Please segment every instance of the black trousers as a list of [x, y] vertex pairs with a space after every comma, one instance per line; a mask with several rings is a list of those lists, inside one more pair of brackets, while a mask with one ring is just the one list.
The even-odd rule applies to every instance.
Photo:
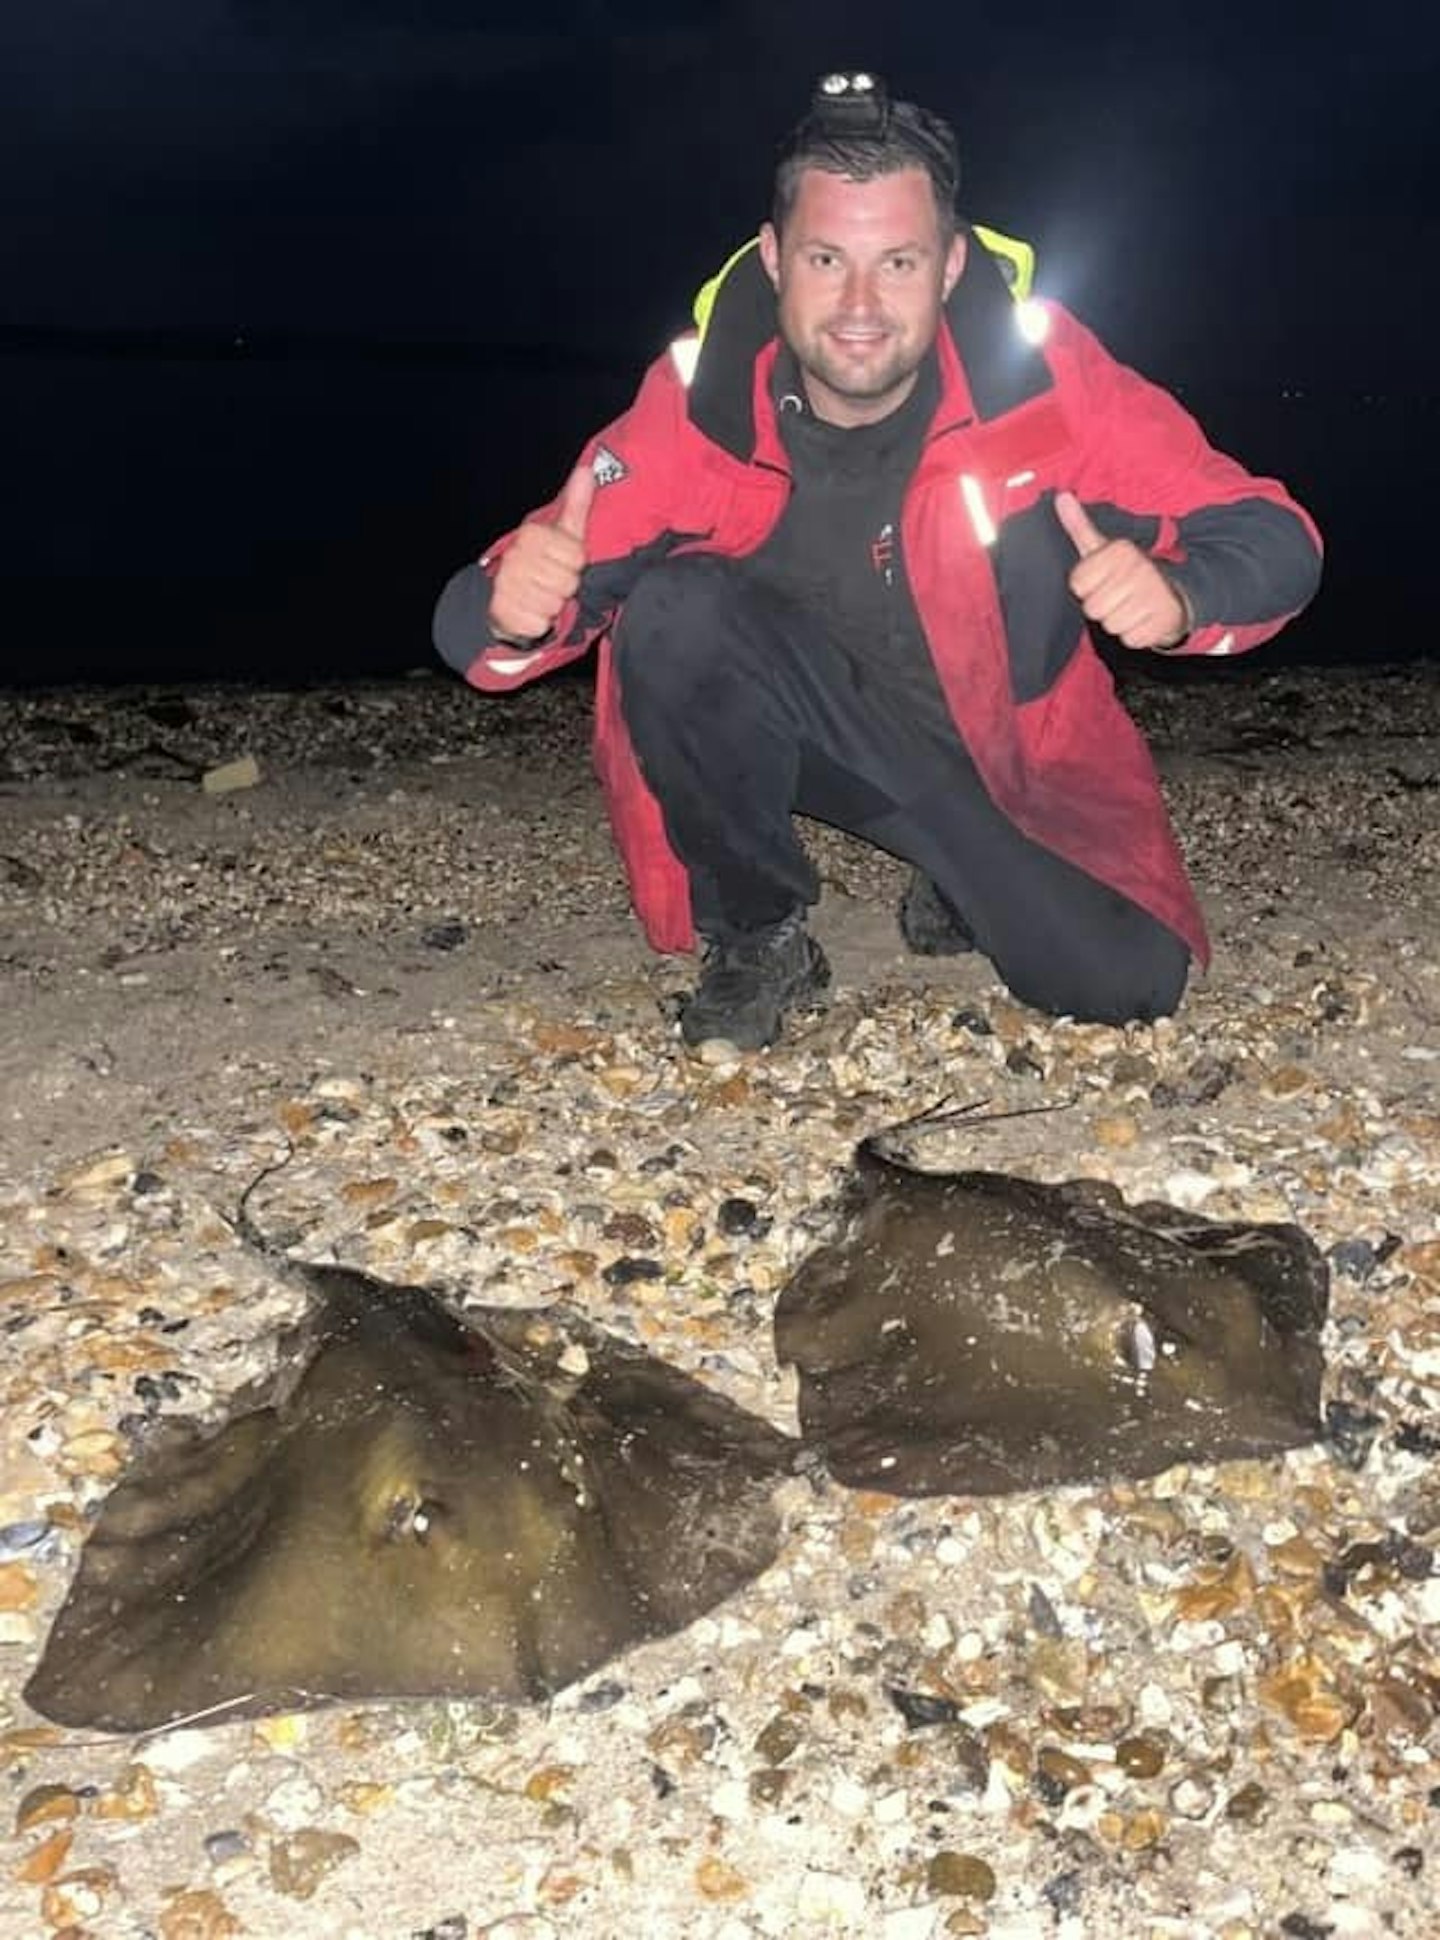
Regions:
[[945, 727], [926, 728], [860, 663], [835, 646], [818, 617], [748, 577], [743, 565], [702, 554], [666, 562], [642, 575], [626, 602], [613, 642], [622, 711], [642, 772], [661, 807], [671, 844], [689, 873], [696, 928], [710, 939], [762, 927], [819, 898], [819, 882], [791, 820], [796, 811], [850, 832], [926, 871], [959, 915], [1016, 997], [1051, 1014], [1115, 1023], [1167, 1016], [1180, 1001], [1190, 962], [1185, 942], [1138, 906], [1024, 836], [993, 804], [958, 737]]

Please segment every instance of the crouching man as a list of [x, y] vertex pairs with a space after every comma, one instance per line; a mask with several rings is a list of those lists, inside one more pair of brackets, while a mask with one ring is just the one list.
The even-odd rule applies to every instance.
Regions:
[[655, 949], [703, 948], [702, 971], [680, 1019], [688, 1043], [723, 1037], [746, 1051], [774, 1042], [786, 1011], [823, 989], [829, 968], [806, 923], [819, 886], [792, 819], [802, 813], [851, 832], [913, 865], [898, 917], [907, 945], [926, 955], [981, 950], [1017, 998], [1048, 1013], [1116, 1023], [1170, 1014], [1208, 944], [1146, 750], [1089, 638], [1087, 622], [1140, 652], [1232, 655], [1266, 641], [1314, 594], [1321, 552], [1313, 523], [1282, 488], [1216, 451], [1173, 398], [1115, 361], [1063, 307], [1016, 296], [1000, 240], [957, 216], [958, 161], [950, 127], [866, 75], [828, 75], [781, 153], [771, 218], [700, 296], [697, 329], [651, 365], [629, 410], [589, 442], [558, 496], [449, 582], [436, 609], [436, 647], [476, 687], [503, 691], [599, 647], [595, 756], [637, 911]]

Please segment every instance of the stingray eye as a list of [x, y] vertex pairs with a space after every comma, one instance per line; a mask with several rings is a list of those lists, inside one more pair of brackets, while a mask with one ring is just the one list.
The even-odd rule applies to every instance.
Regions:
[[1126, 1357], [1131, 1367], [1142, 1379], [1150, 1374], [1156, 1366], [1158, 1355], [1158, 1343], [1154, 1332], [1148, 1321], [1142, 1316], [1137, 1316], [1129, 1328], [1125, 1338]]
[[444, 1513], [439, 1502], [426, 1498], [403, 1495], [395, 1498], [391, 1505], [385, 1528], [386, 1540], [393, 1542], [411, 1542], [423, 1544], [435, 1533]]

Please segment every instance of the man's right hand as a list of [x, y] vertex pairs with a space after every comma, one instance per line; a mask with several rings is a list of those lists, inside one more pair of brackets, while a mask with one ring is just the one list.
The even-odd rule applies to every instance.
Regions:
[[538, 640], [549, 633], [566, 604], [575, 596], [586, 561], [586, 526], [597, 487], [591, 466], [583, 461], [572, 471], [554, 515], [529, 519], [521, 525], [499, 562], [491, 591], [489, 618], [493, 632], [521, 641]]

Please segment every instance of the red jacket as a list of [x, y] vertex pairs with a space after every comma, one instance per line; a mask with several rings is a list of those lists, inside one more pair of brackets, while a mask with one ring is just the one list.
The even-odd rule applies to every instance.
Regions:
[[[937, 339], [943, 392], [903, 504], [901, 547], [917, 609], [955, 724], [995, 803], [1030, 837], [1134, 901], [1182, 936], [1201, 964], [1209, 957], [1203, 922], [1172, 834], [1147, 748], [1118, 698], [1065, 582], [1075, 556], [1052, 508], [1055, 491], [1072, 489], [1107, 536], [1134, 536], [1185, 589], [1198, 623], [1179, 651], [1199, 655], [1241, 653], [1270, 637], [1308, 599], [1318, 579], [1319, 543], [1313, 524], [1275, 480], [1254, 477], [1207, 443], [1196, 423], [1172, 398], [1111, 358], [1091, 333], [1056, 304], [1015, 306], [988, 254], [973, 242]], [[488, 582], [510, 536], [450, 584], [437, 612], [436, 645], [479, 689], [506, 690], [547, 673], [600, 643], [594, 755], [637, 912], [655, 949], [684, 950], [694, 945], [687, 875], [669, 847], [658, 806], [638, 771], [620, 711], [607, 637], [629, 589], [646, 566], [677, 550], [743, 556], [767, 537], [785, 505], [790, 479], [768, 386], [777, 347], [773, 298], [752, 252], [726, 273], [687, 385], [677, 348], [652, 364], [631, 407], [584, 447], [600, 481], [587, 528], [588, 564], [577, 600], [561, 615], [552, 643], [528, 655], [489, 640]]]

